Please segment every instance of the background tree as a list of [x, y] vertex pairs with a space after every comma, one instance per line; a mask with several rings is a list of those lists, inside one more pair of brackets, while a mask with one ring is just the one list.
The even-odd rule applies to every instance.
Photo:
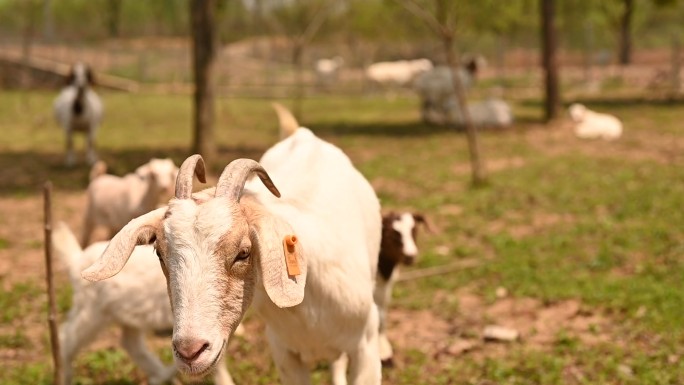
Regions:
[[192, 64], [195, 89], [193, 95], [193, 137], [192, 152], [201, 154], [209, 163], [215, 158], [216, 148], [214, 141], [214, 119], [215, 115], [214, 100], [214, 87], [215, 65], [218, 48], [218, 42], [216, 28], [217, 23], [216, 18], [218, 0], [190, 0], [189, 4], [190, 10], [190, 22], [192, 39]]
[[270, 23], [275, 31], [287, 36], [291, 46], [291, 60], [295, 75], [295, 83], [293, 95], [293, 113], [301, 122], [302, 116], [302, 103], [304, 96], [304, 58], [305, 50], [320, 30], [326, 20], [335, 9], [341, 4], [334, 1], [318, 0], [294, 0], [282, 3], [280, 7], [275, 8], [272, 13]]
[[107, 0], [106, 7], [107, 5], [107, 10], [106, 14], [107, 20], [107, 26], [109, 37], [116, 38], [120, 36], [120, 31], [121, 11], [123, 3], [123, 0]]
[[411, 13], [423, 20], [434, 33], [441, 39], [446, 65], [451, 69], [453, 85], [466, 131], [470, 155], [471, 173], [471, 181], [474, 186], [479, 186], [486, 183], [486, 173], [484, 163], [482, 159], [477, 128], [473, 123], [468, 110], [466, 95], [459, 73], [460, 64], [458, 55], [454, 45], [457, 33], [457, 11], [461, 2], [450, 0], [434, 0], [433, 4], [419, 2], [415, 0], [395, 0]]
[[559, 84], [558, 65], [556, 52], [557, 48], [557, 34], [555, 22], [556, 4], [555, 0], [540, 0], [541, 27], [542, 55], [542, 63], [544, 74], [545, 93], [544, 102], [545, 120], [548, 121], [557, 117], [560, 109], [560, 93]]

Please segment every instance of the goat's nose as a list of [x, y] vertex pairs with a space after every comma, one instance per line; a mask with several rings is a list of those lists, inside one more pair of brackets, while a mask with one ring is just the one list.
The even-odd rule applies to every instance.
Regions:
[[407, 265], [412, 265], [415, 261], [416, 257], [412, 255], [408, 255], [404, 257], [404, 264]]
[[173, 345], [175, 351], [177, 356], [183, 361], [188, 364], [190, 364], [199, 358], [202, 353], [209, 348], [210, 344], [207, 340], [199, 339], [187, 339], [183, 338], [183, 339], [174, 340]]

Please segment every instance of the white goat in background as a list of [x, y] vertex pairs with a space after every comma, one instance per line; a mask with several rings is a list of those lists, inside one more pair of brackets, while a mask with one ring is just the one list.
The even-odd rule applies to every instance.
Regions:
[[[259, 163], [246, 159], [235, 160], [225, 168], [212, 195], [212, 189], [191, 195], [193, 173], [204, 181], [204, 164], [199, 154], [188, 158], [181, 167], [176, 186], [176, 197], [165, 207], [134, 219], [115, 236], [101, 258], [82, 273], [86, 279], [97, 281], [113, 276], [123, 268], [136, 244], [154, 244], [166, 276], [174, 315], [173, 345], [176, 364], [180, 371], [192, 376], [202, 376], [211, 371], [224, 352], [226, 344], [251, 303], [266, 323], [266, 334], [282, 383], [288, 385], [310, 385], [309, 366], [320, 360], [334, 361], [347, 354], [350, 363], [348, 377], [352, 385], [380, 385], [381, 369], [378, 348], [378, 312], [372, 298], [381, 236], [381, 222], [379, 202], [371, 186], [340, 149], [316, 137], [309, 129], [301, 128], [267, 151]], [[334, 385], [343, 384], [347, 379], [334, 377]], [[255, 180], [244, 184], [255, 173], [264, 185]]]
[[598, 138], [606, 140], [615, 140], [621, 137], [623, 130], [622, 122], [616, 117], [608, 114], [595, 112], [580, 104], [576, 103], [569, 106], [569, 113], [571, 118], [575, 124], [574, 130], [577, 137], [584, 139], [594, 139]]
[[[145, 334], [155, 330], [166, 330], [173, 326], [173, 316], [168, 297], [166, 282], [164, 275], [160, 269], [153, 246], [139, 246], [134, 248], [128, 264], [117, 276], [109, 280], [95, 283], [87, 282], [80, 277], [81, 270], [92, 263], [103, 253], [107, 246], [108, 242], [97, 242], [83, 251], [74, 235], [65, 223], [59, 221], [52, 232], [53, 246], [57, 257], [66, 265], [73, 289], [72, 306], [65, 321], [60, 328], [61, 357], [65, 375], [64, 384], [70, 384], [73, 376], [72, 363], [78, 352], [84, 348], [103, 330], [114, 324], [122, 329], [121, 344], [136, 365], [140, 367], [148, 378], [148, 383], [154, 385], [166, 382], [172, 378], [177, 370], [172, 366], [165, 366], [145, 345]], [[214, 376], [217, 385], [232, 385], [233, 382], [224, 364], [220, 363]]]
[[75, 156], [73, 148], [73, 136], [76, 132], [86, 134], [87, 160], [92, 165], [97, 161], [96, 144], [97, 131], [103, 117], [103, 106], [99, 97], [92, 89], [94, 82], [92, 70], [82, 63], [77, 63], [72, 68], [67, 80], [67, 86], [63, 88], [54, 103], [55, 118], [65, 131], [66, 139], [66, 166], [73, 166], [75, 162]]
[[172, 195], [178, 169], [172, 160], [168, 159], [152, 159], [147, 163], [137, 168], [134, 173], [130, 173], [122, 177], [105, 174], [106, 166], [101, 162], [97, 162], [93, 167], [90, 174], [91, 180], [87, 190], [87, 197], [88, 201], [85, 213], [82, 237], [82, 243], [84, 247], [88, 245], [96, 226], [102, 226], [108, 229], [110, 239], [132, 219], [155, 209], [161, 203], [161, 199]]
[[336, 56], [331, 59], [326, 58], [317, 60], [315, 64], [315, 71], [317, 79], [319, 86], [325, 87], [329, 86], [338, 80], [340, 70], [344, 64], [344, 60], [341, 56]]
[[404, 86], [408, 85], [419, 75], [433, 68], [432, 62], [427, 59], [416, 59], [414, 60], [404, 60], [388, 62], [380, 62], [369, 65], [365, 70], [366, 78], [372, 83], [387, 86]]

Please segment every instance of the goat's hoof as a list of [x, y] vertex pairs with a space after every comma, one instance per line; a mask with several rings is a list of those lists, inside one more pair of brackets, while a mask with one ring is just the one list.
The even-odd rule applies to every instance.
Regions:
[[394, 362], [393, 357], [389, 357], [381, 360], [381, 364], [383, 368], [392, 368], [395, 366]]

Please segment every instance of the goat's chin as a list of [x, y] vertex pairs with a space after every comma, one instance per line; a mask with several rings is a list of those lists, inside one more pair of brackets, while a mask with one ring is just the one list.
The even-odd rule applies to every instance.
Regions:
[[215, 370], [218, 364], [222, 364], [222, 358], [227, 346], [227, 338], [221, 342], [219, 351], [214, 355], [201, 360], [200, 362], [196, 362], [191, 365], [185, 363], [178, 360], [176, 360], [176, 367], [178, 368], [179, 372], [190, 379], [195, 380], [204, 377]]

